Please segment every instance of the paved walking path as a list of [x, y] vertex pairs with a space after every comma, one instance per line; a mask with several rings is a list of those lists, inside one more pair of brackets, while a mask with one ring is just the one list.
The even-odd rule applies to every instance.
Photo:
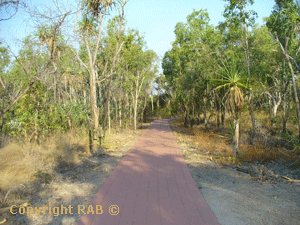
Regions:
[[[216, 218], [197, 187], [192, 177], [185, 161], [168, 124], [168, 120], [157, 120], [152, 123], [122, 160], [102, 186], [89, 205], [93, 205], [94, 213], [86, 214], [82, 216], [77, 225], [87, 224], [112, 225], [165, 225], [174, 224], [178, 225], [219, 224]], [[97, 215], [95, 208], [101, 209], [100, 205], [103, 211], [99, 210]]]

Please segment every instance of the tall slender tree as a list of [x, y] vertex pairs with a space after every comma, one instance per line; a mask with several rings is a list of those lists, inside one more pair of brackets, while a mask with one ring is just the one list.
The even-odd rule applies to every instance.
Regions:
[[[102, 129], [99, 125], [99, 109], [97, 103], [98, 99], [97, 90], [97, 83], [105, 77], [107, 70], [108, 60], [106, 63], [102, 72], [98, 71], [98, 55], [102, 48], [103, 29], [104, 23], [103, 25], [104, 18], [111, 9], [117, 4], [120, 19], [120, 23], [119, 32], [121, 32], [121, 28], [123, 24], [124, 12], [125, 5], [128, 1], [119, 0], [115, 2], [111, 0], [84, 0], [82, 9], [78, 13], [76, 18], [75, 27], [75, 33], [80, 37], [84, 44], [87, 52], [87, 62], [85, 62], [77, 55], [77, 57], [81, 64], [85, 67], [89, 74], [90, 78], [90, 91], [91, 113], [91, 151], [95, 153], [98, 151], [98, 139], [101, 144]], [[115, 55], [118, 55], [122, 46], [120, 42], [116, 47]], [[80, 22], [78, 18], [81, 12], [82, 19]], [[115, 56], [112, 60], [116, 60]]]

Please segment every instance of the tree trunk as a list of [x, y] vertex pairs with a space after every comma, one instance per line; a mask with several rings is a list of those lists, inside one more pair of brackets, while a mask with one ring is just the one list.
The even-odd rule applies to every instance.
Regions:
[[122, 126], [122, 102], [120, 97], [119, 102], [119, 123], [121, 129]]
[[134, 98], [134, 130], [138, 129], [137, 128], [137, 115], [138, 103], [139, 93], [138, 88], [139, 90], [138, 82], [139, 76], [138, 79], [136, 81], [136, 88]]
[[147, 102], [147, 97], [145, 97], [144, 106], [143, 105], [142, 116], [142, 123], [145, 122], [146, 124], [147, 110], [146, 112]]
[[217, 118], [217, 129], [220, 129], [220, 106], [219, 101], [218, 99], [216, 104], [217, 108], [217, 114], [216, 112], [217, 116], [216, 114]]
[[255, 136], [257, 125], [257, 123], [256, 118], [254, 114], [254, 104], [253, 93], [251, 89], [250, 92], [250, 112], [249, 112], [251, 117], [252, 125], [252, 131]]
[[152, 116], [153, 114], [154, 109], [153, 96], [153, 92], [151, 89], [151, 104]]
[[287, 126], [287, 103], [284, 99], [283, 106], [283, 120], [282, 129], [282, 133], [286, 133], [287, 131], [286, 124]]
[[283, 104], [283, 120], [282, 129], [282, 133], [286, 133], [287, 132], [287, 128], [286, 128], [288, 116], [289, 98], [289, 81], [287, 80], [286, 71], [286, 61], [284, 57], [283, 66], [283, 83], [282, 85], [284, 90], [283, 93], [283, 100], [282, 98]]
[[272, 102], [270, 98], [271, 97], [268, 98], [269, 104], [269, 115], [271, 128], [273, 128], [274, 123], [273, 119], [272, 106]]
[[54, 77], [54, 101], [56, 105], [57, 101], [57, 82], [56, 78], [57, 74], [55, 73], [57, 73], [55, 70]]
[[141, 89], [145, 76], [143, 76], [141, 81], [139, 80], [141, 75], [142, 74], [138, 71], [137, 70], [136, 75], [137, 75], [135, 83], [135, 89], [134, 93], [132, 93], [133, 100], [134, 104], [134, 130], [138, 129], [137, 128], [137, 116], [138, 102], [139, 96]]
[[283, 96], [283, 121], [282, 132], [285, 133], [287, 132], [287, 122], [289, 115], [289, 88], [287, 88], [287, 90], [285, 94]]
[[233, 145], [232, 153], [233, 157], [237, 157], [238, 153], [239, 137], [239, 119], [237, 114], [236, 117], [234, 120], [234, 130]]
[[204, 119], [205, 129], [209, 128], [208, 127], [207, 122], [207, 111], [206, 104], [207, 100], [205, 96], [203, 100], [204, 104], [203, 107]]
[[160, 90], [158, 86], [158, 93], [157, 106], [157, 111], [159, 114], [160, 106]]
[[111, 115], [110, 110], [110, 104], [108, 104], [108, 131], [110, 135], [111, 129], [111, 118], [110, 113]]
[[187, 128], [189, 125], [188, 117], [188, 113], [186, 109], [185, 110], [185, 117], [184, 126]]
[[[129, 97], [127, 93], [126, 94], [126, 112], [125, 110], [126, 114], [127, 115], [125, 115], [128, 120], [128, 112], [130, 114], [130, 108]], [[127, 129], [128, 122], [126, 122], [125, 127]], [[129, 125], [131, 123], [131, 119], [130, 121], [129, 119]], [[130, 116], [129, 117], [130, 120]]]
[[63, 96], [62, 95], [62, 91], [61, 84], [59, 81], [58, 86], [58, 94], [59, 92], [58, 97], [58, 101], [61, 105], [62, 98]]
[[293, 87], [294, 95], [296, 106], [297, 119], [298, 125], [298, 138], [300, 141], [300, 109], [298, 96], [297, 92], [297, 88], [296, 83], [294, 71], [291, 63], [289, 58], [287, 58], [288, 64], [291, 72], [292, 78], [292, 83]]
[[69, 92], [70, 102], [72, 102], [72, 94], [73, 90], [72, 92], [72, 86], [71, 81], [69, 87]]
[[85, 107], [87, 102], [86, 95], [86, 90], [84, 88], [83, 92], [84, 104]]
[[133, 101], [132, 104], [129, 104], [129, 125], [132, 129], [132, 113], [133, 105]]
[[138, 129], [137, 128], [137, 99], [135, 99], [134, 104], [134, 130]]
[[[108, 123], [110, 123], [110, 103], [111, 89], [112, 77], [112, 73], [111, 75], [106, 88], [105, 103], [104, 114], [103, 125], [102, 127], [104, 131], [103, 134], [103, 138], [105, 135], [105, 133], [108, 127]], [[100, 143], [101, 145], [101, 142]]]
[[194, 119], [195, 117], [195, 106], [193, 102], [192, 104], [192, 115]]
[[[250, 55], [249, 51], [248, 36], [248, 29], [247, 24], [244, 23], [245, 30], [245, 34], [246, 50], [246, 60], [247, 64], [248, 80], [249, 84], [251, 80], [250, 67]], [[252, 125], [252, 129], [254, 135], [256, 133], [257, 123], [254, 113], [254, 101], [252, 89], [250, 89], [250, 111], [249, 113], [251, 117]]]
[[116, 128], [117, 127], [118, 115], [119, 106], [118, 103], [117, 99], [114, 97], [113, 96], [113, 100], [115, 107], [115, 121], [114, 119], [115, 123]]
[[91, 110], [92, 129], [92, 132], [93, 130], [91, 137], [92, 137], [91, 146], [91, 152], [89, 152], [90, 155], [92, 151], [94, 153], [96, 153], [98, 149], [98, 144], [99, 124], [99, 117], [97, 104], [96, 81], [96, 76], [95, 72], [93, 68], [91, 68], [90, 79], [90, 92]]

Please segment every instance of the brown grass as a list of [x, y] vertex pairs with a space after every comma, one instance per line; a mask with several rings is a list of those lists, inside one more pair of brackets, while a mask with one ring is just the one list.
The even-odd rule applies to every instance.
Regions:
[[81, 157], [85, 155], [85, 151], [88, 143], [87, 136], [82, 137], [82, 132], [75, 131], [71, 131], [65, 134], [58, 134], [48, 139], [40, 145], [36, 145], [28, 143], [22, 145], [15, 143], [11, 143], [0, 149], [0, 157], [1, 161], [0, 168], [0, 188], [7, 190], [17, 185], [24, 183], [35, 181], [38, 179], [43, 178], [48, 179], [45, 174], [49, 174], [49, 178], [53, 169], [61, 166], [61, 164], [68, 164], [70, 165], [79, 163]]
[[[26, 202], [31, 202], [33, 198], [44, 186], [54, 181], [62, 179], [59, 170], [74, 168], [78, 166], [82, 166], [86, 160], [87, 156], [86, 152], [89, 142], [87, 132], [77, 129], [64, 134], [56, 134], [46, 140], [42, 143], [38, 145], [32, 143], [20, 144], [15, 142], [11, 142], [7, 139], [2, 139], [2, 143], [6, 143], [0, 149], [0, 214], [6, 218], [10, 217], [9, 212], [2, 213], [1, 209], [13, 205], [20, 205]], [[107, 133], [105, 141], [102, 146], [106, 153], [112, 156], [121, 157], [122, 155], [117, 155], [113, 150], [121, 148], [127, 149], [131, 147], [142, 132], [143, 128], [136, 131], [130, 130], [111, 130], [111, 133]], [[143, 124], [144, 129], [150, 124]], [[43, 196], [39, 196], [41, 199]]]
[[[46, 141], [39, 145], [33, 144], [32, 143], [20, 144], [13, 142], [9, 143], [8, 139], [2, 141], [6, 143], [3, 148], [0, 148], [0, 214], [3, 209], [12, 205], [19, 205], [30, 202], [32, 199], [39, 191], [44, 184], [48, 183], [57, 176], [56, 170], [60, 168], [72, 166], [80, 162], [80, 159], [84, 156], [88, 141], [87, 136], [80, 130], [74, 130], [64, 134], [57, 134], [47, 139]], [[6, 210], [1, 214], [6, 218], [11, 217], [8, 210]]]
[[295, 161], [295, 160], [300, 153], [300, 151], [297, 149], [293, 151], [289, 150], [288, 149], [279, 147], [271, 149], [263, 145], [255, 146], [249, 146], [241, 145], [240, 148], [240, 154], [238, 158], [238, 161], [243, 162], [253, 162], [257, 161], [264, 162], [278, 161], [280, 159], [284, 160], [287, 162], [291, 162]]
[[[259, 124], [261, 126], [259, 132], [255, 137], [255, 141], [252, 140], [251, 131], [252, 123], [249, 115], [243, 112], [241, 122], [241, 130], [239, 152], [237, 159], [232, 157], [232, 143], [233, 131], [230, 125], [230, 118], [226, 118], [225, 128], [217, 129], [214, 117], [210, 121], [209, 128], [206, 130], [203, 124], [189, 128], [185, 128], [183, 125], [183, 117], [176, 121], [173, 121], [171, 125], [173, 130], [179, 133], [189, 136], [187, 142], [199, 151], [208, 155], [217, 163], [221, 164], [226, 163], [234, 163], [253, 162], [257, 161], [261, 162], [272, 161], [276, 161], [280, 159], [286, 160], [288, 162], [292, 162], [296, 160], [300, 154], [299, 149], [292, 150], [282, 146], [281, 143], [286, 143], [280, 135], [276, 133], [271, 135], [271, 131], [267, 124], [269, 119], [267, 112], [256, 113]], [[281, 125], [279, 124], [275, 124], [274, 129], [279, 129]], [[295, 129], [290, 123], [287, 127]]]

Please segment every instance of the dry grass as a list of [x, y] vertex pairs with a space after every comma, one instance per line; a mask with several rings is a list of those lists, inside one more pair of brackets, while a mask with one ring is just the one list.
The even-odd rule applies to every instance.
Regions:
[[205, 130], [204, 125], [199, 125], [192, 128], [185, 128], [183, 124], [182, 119], [172, 121], [170, 125], [172, 130], [174, 131], [174, 134], [177, 141], [180, 144], [184, 143], [190, 147], [193, 147], [199, 154], [216, 162], [224, 162], [233, 163], [233, 159], [231, 155], [232, 147], [228, 142], [229, 138], [213, 130]]
[[[21, 205], [25, 203], [36, 205], [45, 204], [51, 200], [52, 187], [66, 182], [64, 177], [69, 173], [74, 173], [74, 182], [79, 184], [83, 182], [82, 177], [76, 175], [76, 171], [89, 174], [89, 170], [94, 166], [99, 167], [107, 166], [107, 168], [114, 168], [116, 163], [122, 158], [139, 137], [143, 133], [144, 129], [133, 130], [111, 130], [111, 133], [107, 133], [106, 139], [102, 146], [105, 152], [106, 156], [94, 157], [87, 157], [86, 151], [88, 147], [88, 136], [86, 132], [78, 129], [69, 132], [65, 134], [56, 134], [49, 138], [39, 145], [31, 144], [33, 143], [20, 144], [13, 142], [9, 143], [7, 139], [3, 140], [4, 145], [0, 149], [0, 223], [3, 218], [9, 219], [10, 224], [26, 224], [26, 221], [22, 221], [25, 217], [17, 217], [11, 214], [6, 208], [12, 205]], [[150, 124], [143, 124], [143, 128], [146, 128]], [[98, 165], [94, 164], [96, 162], [103, 162]], [[83, 179], [89, 179], [86, 175]]]
[[[85, 151], [87, 147], [88, 140], [86, 135], [81, 131], [77, 130], [78, 131], [73, 130], [65, 134], [57, 134], [49, 138], [39, 146], [31, 143], [21, 144], [13, 142], [9, 143], [7, 139], [2, 142], [6, 143], [3, 148], [0, 148], [0, 213], [5, 207], [9, 207], [12, 205], [20, 205], [26, 203], [31, 202], [34, 196], [36, 196], [44, 184], [50, 183], [52, 179], [56, 179], [57, 175], [56, 171], [60, 168], [69, 167], [79, 163], [81, 158], [85, 155]], [[3, 213], [4, 218], [10, 218], [11, 216], [6, 209]], [[24, 222], [20, 221], [20, 224]]]
[[[228, 118], [224, 128], [218, 130], [214, 122], [214, 118], [210, 121], [209, 128], [205, 129], [204, 125], [199, 125], [192, 128], [185, 128], [183, 125], [183, 118], [172, 122], [171, 128], [179, 134], [185, 135], [187, 137], [176, 139], [180, 142], [185, 140], [192, 147], [196, 148], [198, 151], [207, 155], [214, 161], [219, 164], [227, 163], [236, 164], [234, 163], [253, 162], [257, 161], [260, 162], [275, 161], [282, 159], [288, 162], [292, 162], [296, 160], [300, 154], [299, 149], [292, 150], [282, 146], [282, 145], [289, 146], [279, 134], [272, 135], [270, 130], [267, 126], [268, 118], [266, 113], [263, 112], [257, 115], [257, 116], [260, 127], [259, 133], [256, 134], [255, 141], [250, 140], [254, 138], [251, 134], [251, 125], [252, 127], [250, 116], [244, 113], [243, 118], [241, 121], [241, 125], [242, 129], [240, 139], [239, 154], [237, 159], [232, 157], [232, 143], [233, 131]], [[292, 127], [290, 123], [288, 127]], [[280, 125], [278, 125], [279, 129]], [[274, 127], [275, 131], [276, 127]]]
[[221, 161], [231, 163], [233, 162], [233, 159], [231, 155], [232, 150], [232, 146], [228, 144], [228, 140], [229, 138], [212, 130], [204, 131], [206, 130], [200, 130], [198, 125], [198, 127], [194, 127], [192, 132], [194, 136], [193, 140], [194, 144], [197, 149], [201, 149], [207, 152], [207, 154], [208, 154], [214, 158], [214, 161], [219, 162]]
[[[6, 144], [0, 149], [0, 209], [9, 203], [7, 203], [8, 197], [4, 197], [9, 191], [9, 202], [13, 202], [14, 197], [12, 195], [20, 189], [24, 189], [24, 184], [28, 190], [32, 188], [33, 193], [36, 185], [47, 184], [57, 177], [57, 172], [63, 169], [73, 168], [81, 164], [83, 159], [87, 158], [86, 150], [87, 150], [89, 142], [87, 132], [77, 129], [64, 134], [56, 134], [46, 140], [42, 143], [38, 145], [31, 143], [20, 144], [15, 142], [10, 142], [6, 139], [1, 142]], [[143, 128], [136, 131], [130, 130], [112, 130], [107, 135], [102, 147], [107, 154], [113, 153], [115, 149], [123, 148], [127, 148], [133, 145], [138, 137], [149, 124], [143, 124]], [[20, 192], [19, 197], [24, 194]]]
[[47, 139], [42, 145], [36, 145], [28, 143], [22, 145], [15, 143], [11, 143], [0, 149], [0, 157], [1, 161], [0, 168], [0, 188], [7, 190], [17, 185], [38, 180], [39, 179], [50, 179], [51, 174], [53, 169], [56, 169], [63, 166], [77, 164], [82, 156], [84, 156], [88, 141], [86, 136], [82, 138], [82, 134], [77, 131], [71, 131], [68, 133], [59, 135], [59, 134]]
[[240, 154], [238, 158], [238, 161], [243, 162], [253, 162], [257, 161], [262, 162], [267, 162], [278, 161], [279, 159], [284, 160], [287, 162], [291, 162], [295, 161], [300, 154], [299, 148], [293, 151], [292, 151], [285, 148], [279, 147], [271, 149], [263, 145], [255, 146], [249, 146], [241, 145], [239, 150]]

